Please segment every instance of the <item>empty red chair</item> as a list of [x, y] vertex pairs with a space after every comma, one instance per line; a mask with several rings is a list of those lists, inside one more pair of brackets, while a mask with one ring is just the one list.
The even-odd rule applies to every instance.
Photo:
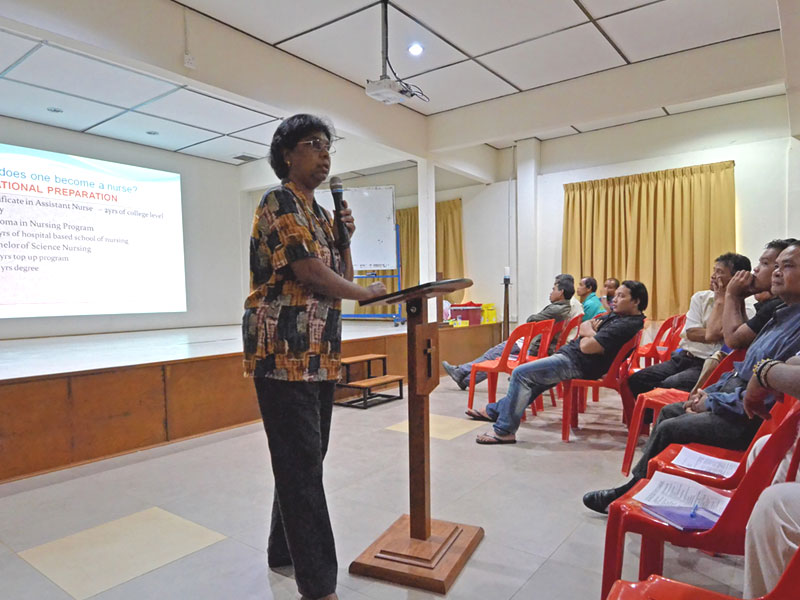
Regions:
[[619, 391], [619, 374], [620, 366], [630, 353], [638, 346], [642, 333], [640, 330], [635, 336], [620, 348], [609, 369], [603, 377], [595, 380], [579, 379], [564, 380], [564, 398], [562, 404], [562, 441], [569, 441], [570, 428], [578, 426], [579, 402], [579, 393], [585, 393], [586, 388], [592, 388], [594, 394], [599, 393], [599, 388], [604, 387]]
[[[654, 424], [662, 407], [675, 402], [686, 401], [690, 393], [681, 390], [661, 388], [657, 388], [648, 392], [638, 395], [629, 424], [627, 444], [623, 458], [622, 473], [627, 476], [629, 474], [639, 435], [643, 429], [643, 418], [646, 409], [650, 409], [654, 412], [652, 421]], [[716, 382], [726, 372], [732, 370], [733, 363], [743, 360], [746, 351], [741, 349], [729, 353], [717, 366], [705, 382], [706, 386]], [[630, 396], [629, 389], [625, 386], [621, 393], [625, 404], [626, 396]]]
[[[736, 597], [707, 590], [679, 582], [664, 578], [658, 575], [652, 575], [644, 581], [636, 582], [627, 582], [619, 580], [614, 584], [606, 600], [735, 600]], [[797, 590], [800, 586], [800, 549], [794, 555], [780, 579], [773, 590], [755, 600], [796, 600], [798, 596]]]
[[[666, 319], [662, 324], [652, 342], [640, 346], [639, 351], [639, 357], [644, 361], [644, 366], [648, 366], [659, 363], [663, 361], [658, 351], [659, 347], [664, 348], [668, 347], [668, 341], [675, 326], [676, 321], [681, 315], [674, 315]], [[638, 361], [635, 366], [639, 366]]]
[[[647, 478], [651, 478], [655, 470], [687, 478], [709, 486], [721, 489], [732, 489], [738, 486], [746, 470], [747, 458], [756, 442], [759, 438], [772, 433], [785, 417], [794, 401], [791, 397], [787, 397], [783, 402], [777, 402], [770, 412], [772, 419], [763, 422], [748, 448], [743, 451], [730, 450], [702, 444], [671, 444], [660, 453], [649, 461]], [[736, 472], [728, 477], [690, 469], [676, 465], [672, 462], [678, 455], [684, 446], [700, 453], [717, 458], [739, 462]]]
[[712, 553], [743, 555], [744, 549], [745, 527], [756, 501], [764, 489], [769, 486], [781, 461], [795, 442], [800, 415], [800, 403], [794, 402], [786, 417], [771, 436], [742, 478], [740, 485], [734, 490], [716, 490], [721, 494], [729, 496], [730, 500], [714, 527], [705, 531], [682, 531], [650, 515], [643, 510], [641, 503], [632, 498], [650, 481], [644, 478], [621, 498], [611, 503], [609, 507], [605, 545], [601, 598], [606, 598], [613, 584], [621, 575], [623, 563], [625, 535], [629, 532], [641, 534], [641, 546], [639, 572], [640, 581], [653, 574], [661, 574], [663, 567], [663, 545], [665, 541], [677, 546], [693, 548]]
[[[528, 361], [547, 356], [547, 351], [552, 335], [554, 319], [544, 321], [525, 323], [516, 327], [511, 333], [506, 343], [500, 359], [483, 361], [472, 365], [471, 370], [468, 403], [468, 408], [472, 410], [477, 372], [483, 371], [488, 373], [489, 403], [496, 403], [496, 393], [498, 374], [502, 372], [510, 374], [514, 368]], [[534, 357], [528, 357], [528, 349], [533, 339], [541, 334], [538, 354]], [[510, 356], [518, 339], [523, 339], [517, 360], [512, 360]]]

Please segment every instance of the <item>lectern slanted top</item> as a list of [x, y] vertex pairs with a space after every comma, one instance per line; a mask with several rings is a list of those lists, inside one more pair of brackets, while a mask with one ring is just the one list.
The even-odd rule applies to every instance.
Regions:
[[427, 323], [427, 299], [471, 286], [473, 281], [466, 279], [452, 279], [423, 284], [362, 302], [360, 305], [405, 302], [407, 313], [408, 369], [410, 502], [410, 515], [403, 515], [350, 565], [350, 572], [442, 593], [447, 591], [483, 536], [483, 528], [431, 519], [430, 506], [429, 394], [439, 383], [438, 323]]

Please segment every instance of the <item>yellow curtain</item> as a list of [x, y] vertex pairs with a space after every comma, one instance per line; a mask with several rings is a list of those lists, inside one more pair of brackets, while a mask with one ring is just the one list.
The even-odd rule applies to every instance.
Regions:
[[[445, 279], [463, 277], [464, 273], [462, 234], [462, 219], [461, 199], [436, 203], [436, 223], [437, 271], [442, 272]], [[401, 272], [401, 285], [403, 289], [419, 284], [419, 228], [417, 207], [397, 210], [395, 214], [396, 222], [399, 227]], [[360, 307], [356, 304], [356, 314], [378, 314], [396, 311], [397, 307], [377, 306]], [[366, 286], [375, 281], [383, 281], [389, 291], [397, 291], [397, 279], [381, 278], [364, 278], [355, 280], [359, 285]], [[461, 290], [445, 297], [452, 302], [461, 302], [465, 291]], [[378, 275], [390, 275], [397, 274], [395, 270], [375, 271]], [[364, 270], [355, 274], [367, 274]]]
[[562, 263], [562, 271], [575, 277], [592, 276], [600, 282], [609, 277], [640, 280], [647, 286], [649, 295], [648, 317], [659, 320], [687, 311], [692, 292], [707, 288], [713, 260], [718, 255], [735, 250], [735, 210], [734, 161], [716, 163], [601, 180], [565, 184]]

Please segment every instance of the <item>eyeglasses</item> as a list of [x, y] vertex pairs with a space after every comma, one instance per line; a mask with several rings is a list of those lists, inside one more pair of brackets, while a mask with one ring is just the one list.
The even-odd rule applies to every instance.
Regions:
[[318, 138], [314, 138], [298, 142], [298, 144], [309, 144], [314, 151], [321, 153], [323, 150], [329, 154], [334, 154], [336, 150], [333, 146], [332, 143], [326, 140]]

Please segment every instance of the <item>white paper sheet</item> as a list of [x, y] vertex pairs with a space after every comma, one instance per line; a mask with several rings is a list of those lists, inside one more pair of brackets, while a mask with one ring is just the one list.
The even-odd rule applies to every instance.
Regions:
[[657, 471], [645, 487], [633, 498], [647, 505], [655, 506], [702, 507], [716, 514], [720, 515], [729, 502], [729, 498], [712, 490], [705, 486], [691, 480]]
[[686, 468], [718, 475], [725, 477], [730, 477], [739, 467], [739, 462], [722, 459], [697, 452], [684, 446], [672, 462], [672, 464]]

